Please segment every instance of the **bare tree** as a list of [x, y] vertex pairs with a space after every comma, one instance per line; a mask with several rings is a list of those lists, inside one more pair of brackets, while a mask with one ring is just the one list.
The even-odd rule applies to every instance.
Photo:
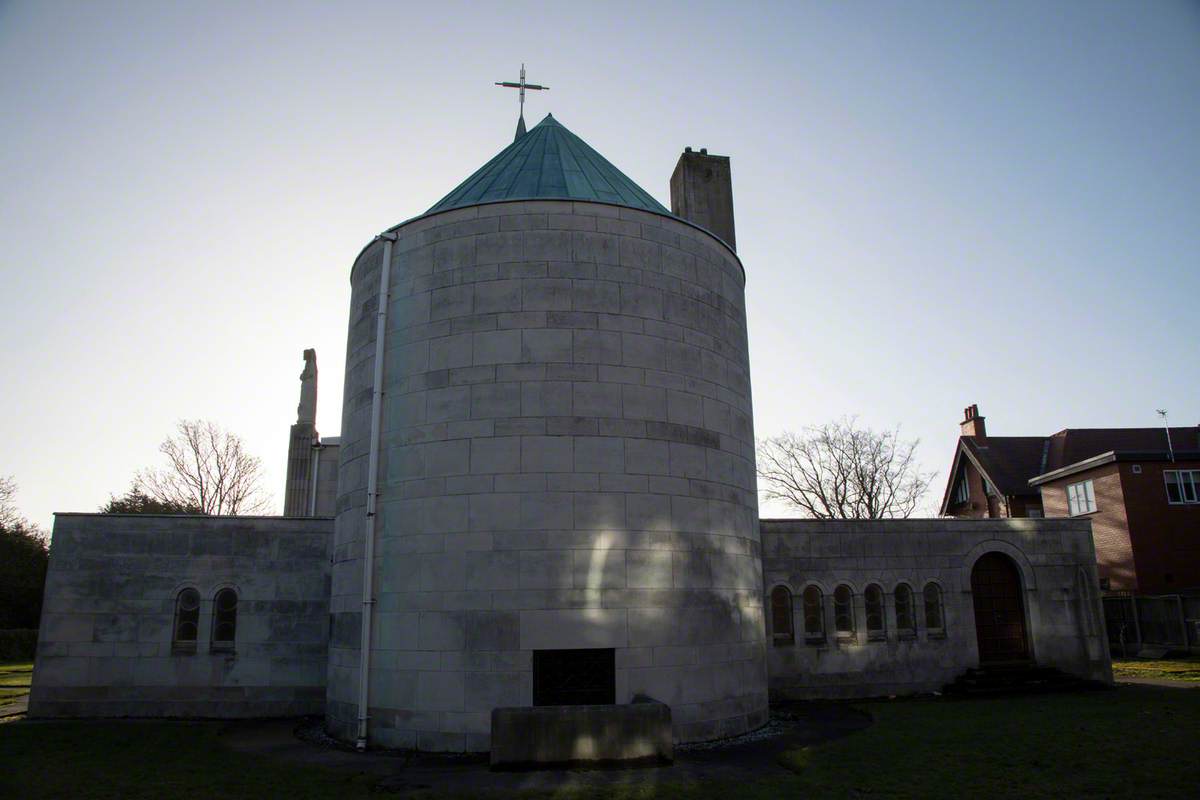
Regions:
[[46, 532], [38, 525], [24, 517], [18, 510], [15, 500], [18, 490], [18, 485], [13, 477], [0, 477], [0, 531], [21, 531], [42, 540], [48, 540]]
[[197, 420], [181, 420], [177, 425], [177, 433], [163, 442], [158, 449], [167, 457], [167, 467], [142, 470], [134, 481], [134, 490], [146, 494], [158, 502], [179, 508], [198, 509], [199, 513], [213, 515], [255, 514], [267, 511], [271, 502], [260, 487], [262, 473], [260, 459], [245, 452], [241, 439], [233, 433], [226, 432], [212, 422]]
[[855, 417], [805, 429], [803, 435], [789, 432], [757, 442], [757, 467], [765, 498], [781, 500], [801, 510], [805, 516], [823, 519], [860, 519], [905, 518], [911, 516], [930, 485], [935, 472], [923, 473], [913, 457], [919, 440], [906, 441], [899, 439], [899, 428], [878, 432], [857, 427]]
[[22, 518], [15, 505], [15, 497], [17, 493], [17, 485], [14, 479], [10, 477], [0, 477], [0, 527], [8, 527], [21, 522]]

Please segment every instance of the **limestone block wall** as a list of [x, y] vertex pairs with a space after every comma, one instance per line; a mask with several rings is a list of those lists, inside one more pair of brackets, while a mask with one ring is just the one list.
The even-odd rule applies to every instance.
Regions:
[[[920, 519], [912, 520], [762, 520], [764, 591], [768, 594], [778, 585], [791, 591], [796, 632], [793, 642], [767, 645], [771, 693], [787, 698], [844, 698], [936, 691], [979, 662], [971, 584], [971, 569], [983, 554], [1000, 551], [1015, 562], [1021, 577], [1029, 644], [1034, 662], [1086, 678], [1111, 682], [1111, 665], [1105, 637], [1090, 524], [1084, 519]], [[803, 636], [803, 592], [810, 584], [819, 587], [824, 598], [826, 640], [810, 645]], [[855, 636], [845, 641], [835, 636], [833, 592], [840, 583], [853, 589]], [[884, 590], [886, 639], [871, 641], [867, 635], [864, 589], [876, 583]], [[903, 582], [913, 589], [917, 626], [915, 639], [897, 636], [895, 587]], [[922, 590], [929, 581], [940, 585], [944, 606], [944, 631], [930, 632], [924, 621]]]
[[284, 511], [285, 516], [300, 517], [332, 517], [336, 511], [340, 441], [337, 437], [318, 438], [315, 427], [310, 424], [298, 424], [292, 426], [288, 457], [288, 475], [285, 486]]
[[336, 512], [338, 481], [338, 473], [340, 457], [340, 446], [336, 438], [325, 437], [316, 452], [314, 460], [319, 460], [316, 488], [315, 516], [322, 517], [332, 517]]
[[[29, 704], [30, 717], [261, 717], [321, 713], [324, 707], [328, 621], [328, 551], [333, 525], [331, 518], [207, 517], [134, 515], [58, 514], [55, 519], [38, 646]], [[194, 653], [174, 653], [172, 645], [176, 596], [187, 586], [200, 592], [199, 628]], [[213, 652], [210, 644], [215, 593], [228, 586], [238, 593], [235, 643], [232, 652]]]
[[[671, 706], [677, 740], [699, 740], [740, 733], [766, 721], [760, 561], [743, 272], [735, 254], [708, 233], [674, 218], [596, 203], [523, 201], [456, 209], [400, 226], [393, 256], [385, 365], [370, 715], [373, 744], [434, 750], [487, 750], [491, 708], [532, 704], [532, 652], [540, 649], [615, 648], [617, 703], [643, 692]], [[366, 473], [381, 243], [366, 248], [353, 269], [334, 565], [328, 719], [332, 732], [350, 738], [356, 714]]]

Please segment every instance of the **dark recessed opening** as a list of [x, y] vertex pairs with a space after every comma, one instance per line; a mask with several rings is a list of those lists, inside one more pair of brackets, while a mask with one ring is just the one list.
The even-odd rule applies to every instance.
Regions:
[[602, 649], [540, 650], [533, 652], [533, 705], [538, 706], [563, 705], [606, 705], [615, 703], [615, 649]]

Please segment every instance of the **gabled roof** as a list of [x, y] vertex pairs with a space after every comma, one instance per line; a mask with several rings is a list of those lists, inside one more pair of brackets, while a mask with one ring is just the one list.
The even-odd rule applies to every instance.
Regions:
[[[960, 437], [943, 500], [941, 512], [946, 514], [952, 488], [957, 478], [962, 456], [966, 455], [1002, 496], [1037, 496], [1041, 490], [1029, 483], [1032, 479], [1050, 472], [1056, 472], [1104, 454], [1119, 454], [1123, 451], [1137, 451], [1143, 460], [1150, 460], [1149, 453], [1165, 458], [1168, 451], [1166, 434], [1164, 428], [1114, 428], [1110, 429], [1064, 429], [1050, 436], [1030, 437]], [[1200, 450], [1200, 427], [1172, 427], [1170, 431], [1172, 447], [1177, 453]]]
[[1039, 492], [1028, 485], [1029, 478], [1044, 471], [1043, 466], [1046, 455], [1046, 437], [986, 437], [980, 440], [975, 437], [962, 437], [961, 440], [985, 475], [1000, 494], [1007, 496], [1031, 494], [1035, 495]]
[[957, 481], [964, 458], [972, 462], [980, 472], [1002, 496], [1038, 495], [1040, 491], [1028, 485], [1028, 477], [1038, 474], [1045, 452], [1046, 437], [988, 437], [983, 440], [986, 444], [980, 446], [975, 437], [961, 436], [958, 441], [939, 512], [944, 515], [948, 513], [952, 491]]
[[426, 212], [431, 213], [477, 204], [513, 200], [546, 199], [565, 199], [603, 202], [664, 214], [671, 214], [667, 209], [591, 147], [548, 114], [541, 122], [513, 142]]

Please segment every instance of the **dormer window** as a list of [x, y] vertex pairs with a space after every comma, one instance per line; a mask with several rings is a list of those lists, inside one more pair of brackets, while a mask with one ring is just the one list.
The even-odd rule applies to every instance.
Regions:
[[953, 502], [957, 504], [963, 504], [968, 502], [970, 496], [969, 487], [965, 472], [960, 477], [956, 486], [953, 497]]

